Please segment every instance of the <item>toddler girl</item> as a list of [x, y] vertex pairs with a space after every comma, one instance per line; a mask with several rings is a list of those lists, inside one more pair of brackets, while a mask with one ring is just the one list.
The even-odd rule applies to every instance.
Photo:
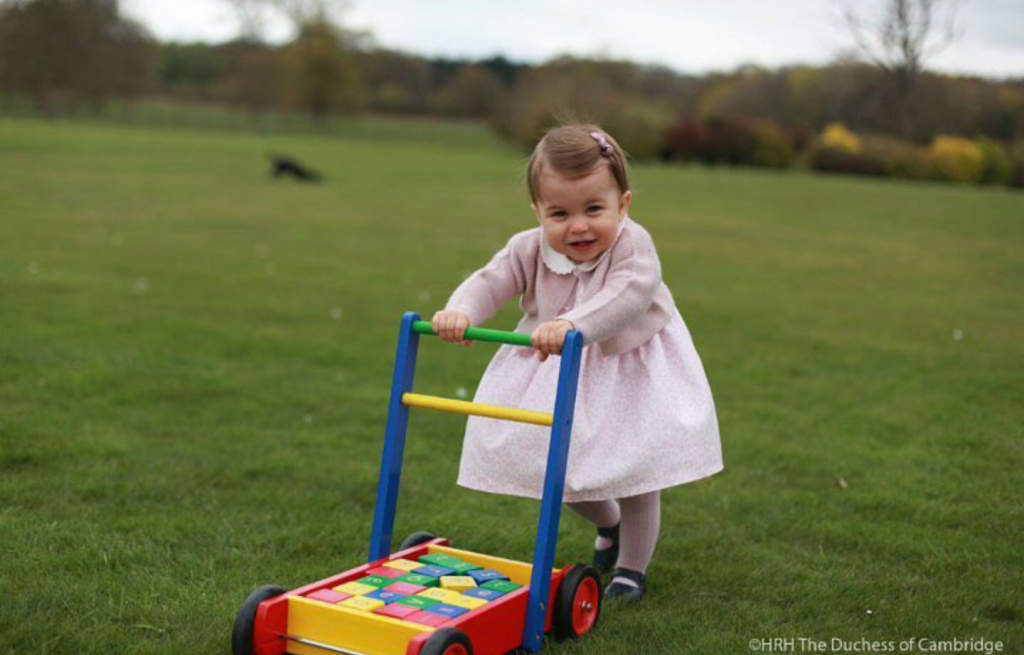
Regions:
[[[515, 234], [487, 265], [466, 279], [432, 320], [434, 330], [446, 341], [468, 345], [463, 339], [465, 329], [486, 322], [508, 300], [519, 295], [524, 315], [515, 330], [530, 333], [534, 350], [505, 345], [498, 349], [481, 380], [473, 402], [548, 412], [554, 404], [559, 368], [557, 358], [568, 330], [579, 330], [584, 340], [573, 429], [563, 496], [567, 505], [597, 526], [594, 563], [603, 572], [615, 567], [606, 597], [639, 600], [645, 589], [647, 568], [653, 555], [660, 524], [660, 490], [707, 477], [723, 469], [717, 421], [709, 386], [689, 333], [662, 278], [660, 265], [650, 234], [627, 215], [631, 200], [625, 155], [614, 139], [593, 125], [567, 125], [549, 130], [533, 151], [526, 173], [532, 208], [541, 227]], [[469, 416], [457, 483], [476, 490], [541, 498], [550, 429], [533, 425]]]

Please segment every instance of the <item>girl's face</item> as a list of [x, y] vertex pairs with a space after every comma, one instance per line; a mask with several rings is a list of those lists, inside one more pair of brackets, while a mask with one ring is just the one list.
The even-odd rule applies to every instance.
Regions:
[[631, 191], [621, 193], [608, 167], [603, 164], [583, 178], [569, 179], [551, 172], [542, 174], [538, 182], [538, 200], [530, 206], [537, 216], [548, 244], [556, 251], [568, 257], [576, 263], [583, 263], [597, 258], [613, 244], [620, 221], [625, 217], [631, 201]]

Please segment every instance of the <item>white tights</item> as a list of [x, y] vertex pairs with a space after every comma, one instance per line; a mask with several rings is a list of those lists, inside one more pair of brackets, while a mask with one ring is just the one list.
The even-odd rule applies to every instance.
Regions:
[[[616, 566], [645, 573], [654, 553], [660, 527], [660, 490], [616, 500], [590, 501], [566, 504], [573, 510], [598, 527], [602, 528], [613, 527], [621, 521], [619, 538], [620, 548]], [[611, 540], [599, 536], [595, 544], [595, 549], [603, 549], [612, 546]], [[613, 581], [629, 584], [634, 584], [625, 578], [614, 578]]]

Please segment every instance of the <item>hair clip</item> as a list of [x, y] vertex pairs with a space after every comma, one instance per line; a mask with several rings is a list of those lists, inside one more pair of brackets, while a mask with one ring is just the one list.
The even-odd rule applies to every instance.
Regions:
[[604, 135], [600, 132], [595, 131], [590, 133], [590, 136], [596, 140], [599, 144], [602, 155], [611, 157], [613, 153], [613, 149], [612, 147]]

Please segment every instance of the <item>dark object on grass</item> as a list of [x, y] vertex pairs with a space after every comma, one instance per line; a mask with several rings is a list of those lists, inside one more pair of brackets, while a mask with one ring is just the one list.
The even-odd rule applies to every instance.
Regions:
[[[612, 575], [612, 583], [606, 588], [604, 596], [605, 600], [624, 600], [632, 602], [639, 601], [643, 596], [646, 589], [646, 575], [632, 570], [619, 567], [615, 569]], [[614, 581], [615, 577], [625, 578], [639, 585], [635, 587], [624, 583]]]
[[317, 172], [304, 166], [294, 159], [281, 155], [271, 153], [272, 167], [272, 178], [277, 179], [284, 177], [290, 177], [296, 180], [305, 182], [318, 183], [322, 181], [322, 176]]

